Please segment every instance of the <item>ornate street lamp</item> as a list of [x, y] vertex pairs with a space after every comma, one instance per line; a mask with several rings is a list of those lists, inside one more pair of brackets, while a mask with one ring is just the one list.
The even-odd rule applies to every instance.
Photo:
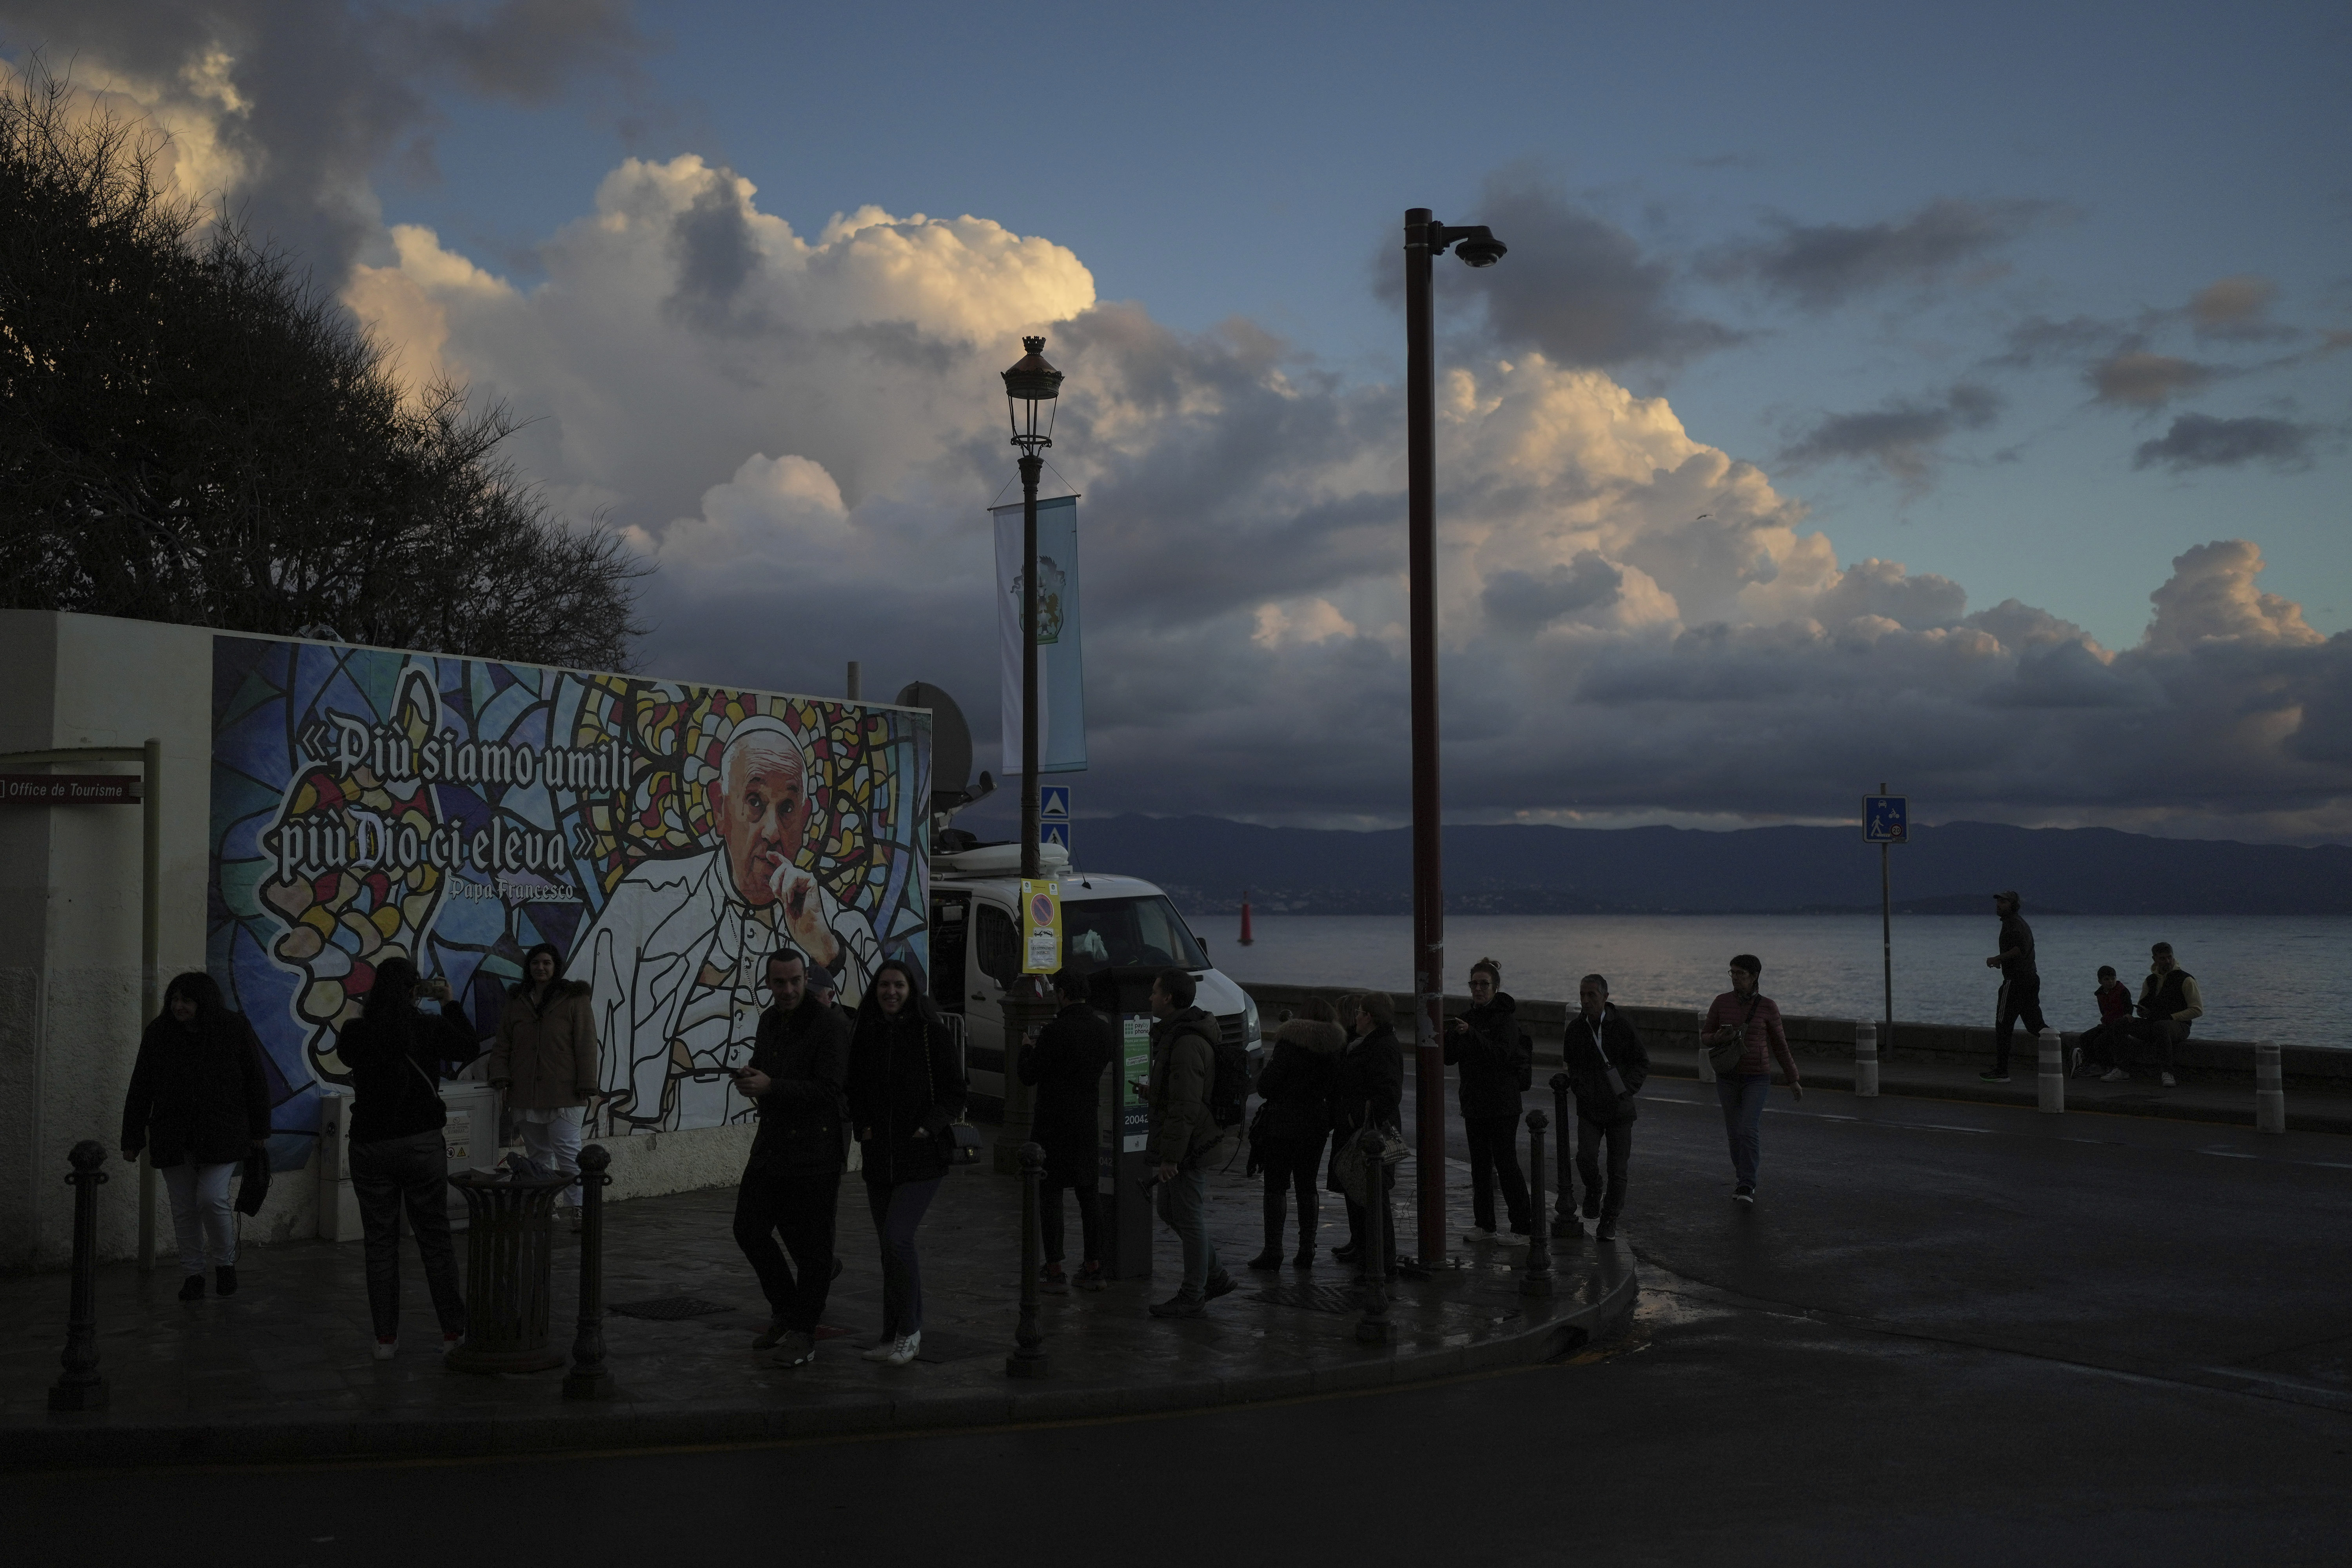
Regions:
[[1413, 948], [1416, 1033], [1419, 1259], [1432, 1268], [1447, 1256], [1443, 1043], [1444, 912], [1443, 908], [1433, 503], [1433, 258], [1451, 247], [1474, 268], [1493, 266], [1507, 249], [1485, 226], [1450, 227], [1435, 221], [1430, 209], [1414, 208], [1405, 214], [1407, 363], [1411, 703], [1412, 742]]
[[1037, 714], [1037, 495], [1043, 464], [1041, 450], [1051, 446], [1059, 388], [1065, 375], [1043, 358], [1044, 336], [1024, 337], [1025, 355], [1003, 373], [1012, 444], [1022, 450], [1018, 464], [1024, 495], [1022, 747], [1022, 877], [1034, 879], [1039, 876], [1039, 738]]
[[[1027, 880], [1040, 877], [1038, 674], [1037, 499], [1045, 448], [1050, 446], [1063, 374], [1043, 358], [1044, 336], [1024, 337], [1025, 355], [1003, 373], [1012, 444], [1020, 449], [1018, 463], [1024, 496], [1021, 808], [1021, 876]], [[1018, 1173], [1020, 1149], [1029, 1142], [1032, 1115], [1031, 1095], [1018, 1081], [1019, 1059], [1033, 1033], [1051, 1019], [1055, 1010], [1039, 978], [1024, 974], [1007, 987], [1003, 1005], [1004, 1110], [993, 1163], [1000, 1173]]]

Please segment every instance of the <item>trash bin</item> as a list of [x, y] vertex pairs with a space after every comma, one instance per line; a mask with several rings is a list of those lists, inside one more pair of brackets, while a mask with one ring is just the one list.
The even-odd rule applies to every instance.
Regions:
[[566, 1356], [551, 1345], [552, 1212], [556, 1197], [573, 1179], [563, 1175], [507, 1175], [468, 1170], [451, 1173], [450, 1186], [463, 1194], [468, 1207], [467, 1299], [468, 1329], [464, 1342], [446, 1356], [446, 1364], [455, 1370], [486, 1373], [549, 1371], [565, 1365]]

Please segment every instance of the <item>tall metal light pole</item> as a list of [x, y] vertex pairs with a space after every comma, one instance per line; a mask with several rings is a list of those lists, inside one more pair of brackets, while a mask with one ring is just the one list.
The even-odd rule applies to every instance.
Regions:
[[[1003, 374], [1013, 445], [1021, 450], [1018, 465], [1024, 494], [1022, 742], [1021, 773], [1021, 877], [1029, 880], [1040, 877], [1039, 806], [1037, 508], [1043, 449], [1050, 445], [1062, 374], [1043, 358], [1044, 336], [1024, 336], [1025, 355]], [[1003, 1007], [1004, 1112], [993, 1164], [1000, 1173], [1018, 1174], [1020, 1151], [1028, 1142], [1032, 1118], [1030, 1094], [1018, 1083], [1019, 1059], [1029, 1032], [1050, 1020], [1053, 1009], [1037, 977], [1024, 975], [1007, 989]]]
[[1404, 215], [1407, 349], [1409, 626], [1412, 743], [1413, 950], [1416, 1031], [1418, 1253], [1423, 1267], [1433, 1267], [1447, 1256], [1443, 1014], [1444, 940], [1433, 496], [1434, 399], [1432, 259], [1452, 246], [1467, 265], [1481, 268], [1496, 264], [1507, 249], [1485, 226], [1449, 227], [1435, 221], [1430, 209], [1412, 208]]

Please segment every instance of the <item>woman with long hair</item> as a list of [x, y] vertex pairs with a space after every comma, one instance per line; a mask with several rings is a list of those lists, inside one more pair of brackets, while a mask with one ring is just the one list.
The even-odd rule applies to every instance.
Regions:
[[1349, 1038], [1329, 1002], [1318, 996], [1309, 1001], [1306, 1016], [1288, 1019], [1276, 1028], [1272, 1053], [1260, 1073], [1255, 1089], [1264, 1102], [1251, 1136], [1251, 1166], [1264, 1171], [1264, 1248], [1247, 1266], [1261, 1272], [1280, 1268], [1288, 1200], [1295, 1190], [1298, 1219], [1298, 1247], [1292, 1264], [1300, 1268], [1313, 1266], [1320, 1212], [1317, 1184], [1323, 1149], [1332, 1125], [1331, 1095], [1338, 1059]]
[[352, 1178], [362, 1225], [365, 1273], [378, 1361], [396, 1354], [399, 1314], [399, 1220], [404, 1209], [416, 1243], [446, 1350], [463, 1340], [467, 1316], [446, 1211], [446, 1107], [438, 1088], [441, 1066], [473, 1055], [473, 1033], [445, 1010], [446, 984], [421, 984], [415, 964], [405, 957], [390, 957], [378, 965], [360, 1017], [342, 1027], [337, 1047], [354, 1091], [348, 1129]]
[[230, 1195], [231, 1177], [248, 1154], [265, 1148], [271, 1100], [259, 1044], [246, 1018], [226, 1009], [216, 983], [205, 972], [187, 972], [174, 977], [165, 990], [163, 1012], [143, 1030], [123, 1110], [121, 1143], [126, 1163], [146, 1150], [167, 1188], [184, 1278], [178, 1297], [185, 1302], [203, 1299], [209, 1256], [218, 1295], [236, 1292], [237, 1236]]
[[850, 1048], [846, 1089], [853, 1126], [860, 1142], [869, 1207], [879, 1240], [885, 1288], [883, 1338], [865, 1357], [892, 1367], [908, 1365], [919, 1353], [923, 1313], [916, 1232], [950, 1164], [949, 1128], [964, 1109], [967, 1092], [949, 1027], [926, 995], [911, 965], [895, 958], [878, 966], [859, 1005]]

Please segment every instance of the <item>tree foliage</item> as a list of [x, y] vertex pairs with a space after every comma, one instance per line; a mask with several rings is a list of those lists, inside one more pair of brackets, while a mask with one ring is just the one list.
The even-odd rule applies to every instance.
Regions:
[[278, 251], [254, 243], [227, 213], [212, 215], [164, 188], [156, 174], [162, 142], [115, 117], [79, 114], [65, 84], [37, 70], [0, 89], [0, 605], [80, 611], [278, 634], [329, 629], [344, 640], [597, 668], [626, 668], [635, 580], [646, 568], [606, 526], [567, 527], [496, 452], [515, 424], [501, 408], [469, 410], [464, 391], [445, 382], [405, 400], [382, 346]]

